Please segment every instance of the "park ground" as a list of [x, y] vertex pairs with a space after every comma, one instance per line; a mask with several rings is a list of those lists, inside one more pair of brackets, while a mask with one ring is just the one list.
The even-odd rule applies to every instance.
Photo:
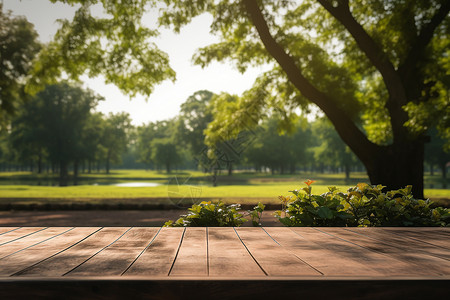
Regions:
[[[282, 175], [261, 174], [246, 172], [237, 172], [232, 176], [221, 175], [217, 179], [217, 186], [212, 186], [211, 177], [201, 172], [184, 171], [168, 174], [154, 171], [134, 170], [116, 170], [108, 174], [101, 173], [91, 174], [82, 174], [78, 180], [78, 185], [65, 187], [51, 186], [56, 183], [53, 175], [39, 175], [27, 172], [0, 172], [0, 226], [159, 226], [168, 220], [175, 220], [182, 214], [186, 213], [186, 205], [206, 200], [221, 200], [227, 203], [240, 203], [247, 209], [261, 201], [270, 207], [263, 215], [262, 224], [266, 226], [275, 226], [280, 223], [272, 216], [273, 209], [277, 209], [279, 195], [290, 195], [289, 191], [302, 188], [306, 179], [317, 180], [313, 185], [313, 193], [322, 193], [327, 191], [329, 186], [336, 186], [343, 191], [360, 182], [368, 182], [365, 173], [353, 173], [350, 179], [345, 179], [343, 173], [331, 174], [321, 174], [305, 173]], [[425, 196], [433, 200], [436, 204], [450, 207], [450, 183], [443, 180], [438, 176], [425, 175]], [[133, 186], [133, 183], [149, 183], [158, 183], [158, 186]], [[251, 226], [251, 221], [244, 225]], [[126, 185], [131, 183], [131, 187]]]

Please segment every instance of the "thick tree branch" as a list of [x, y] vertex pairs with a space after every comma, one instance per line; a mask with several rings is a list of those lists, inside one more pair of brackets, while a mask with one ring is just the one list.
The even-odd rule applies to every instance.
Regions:
[[352, 36], [359, 47], [377, 70], [379, 71], [382, 77], [389, 94], [389, 98], [386, 106], [391, 117], [391, 124], [394, 137], [394, 142], [402, 143], [405, 136], [405, 128], [403, 125], [408, 118], [407, 114], [402, 108], [407, 102], [407, 97], [403, 82], [386, 54], [375, 42], [358, 22], [354, 18], [350, 11], [347, 0], [338, 1], [336, 7], [328, 0], [317, 0], [327, 11], [343, 25]]
[[367, 138], [342, 109], [337, 106], [336, 103], [325, 94], [316, 89], [303, 75], [292, 57], [286, 53], [284, 49], [277, 43], [271, 34], [260, 8], [255, 0], [243, 0], [244, 5], [249, 17], [255, 26], [262, 41], [266, 49], [275, 59], [285, 72], [289, 79], [304, 96], [321, 108], [333, 124], [343, 140], [362, 160], [371, 155], [370, 150], [375, 150], [378, 146], [369, 141]]
[[443, 1], [440, 7], [435, 14], [430, 20], [430, 22], [423, 27], [420, 32], [417, 36], [414, 43], [410, 47], [409, 53], [403, 63], [399, 66], [398, 71], [403, 80], [405, 85], [416, 84], [411, 82], [410, 83], [412, 71], [417, 67], [417, 63], [422, 57], [426, 48], [429, 44], [433, 37], [434, 33], [436, 29], [444, 20], [448, 15], [450, 11], [450, 1]]

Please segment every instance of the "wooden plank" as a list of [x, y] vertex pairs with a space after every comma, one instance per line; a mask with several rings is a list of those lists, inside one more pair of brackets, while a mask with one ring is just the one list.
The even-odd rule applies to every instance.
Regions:
[[24, 269], [40, 262], [72, 246], [85, 238], [94, 232], [100, 229], [99, 227], [94, 228], [84, 227], [79, 227], [57, 237], [12, 255], [0, 260], [0, 276], [9, 276]]
[[72, 270], [86, 261], [122, 236], [129, 228], [121, 227], [109, 227], [107, 228], [103, 228], [67, 250], [61, 252], [54, 256], [14, 274], [17, 276], [61, 276]]
[[14, 241], [10, 243], [3, 245], [0, 249], [0, 260], [8, 256], [18, 252], [32, 247], [55, 237], [74, 228], [75, 227], [52, 227], [47, 229]]
[[266, 276], [265, 274], [249, 253], [238, 237], [233, 228], [227, 227], [218, 228], [216, 227], [210, 227], [208, 230], [208, 250], [209, 276], [232, 278], [238, 276]]
[[48, 227], [23, 227], [13, 231], [10, 231], [2, 235], [0, 235], [0, 246], [1, 246], [19, 239], [23, 238], [27, 236], [46, 229]]
[[450, 262], [446, 260], [431, 256], [423, 255], [422, 253], [412, 252], [406, 252], [396, 247], [380, 241], [371, 239], [343, 228], [316, 228], [318, 230], [331, 235], [384, 255], [409, 265], [407, 268], [400, 269], [407, 275], [413, 276], [414, 275], [450, 275]]
[[[446, 249], [417, 239], [412, 239], [400, 233], [398, 234], [394, 234], [381, 228], [367, 228], [362, 227], [358, 228], [345, 228], [348, 230], [368, 237], [375, 240], [390, 244], [392, 247], [396, 247], [405, 252], [412, 252], [421, 253], [424, 255], [429, 255], [448, 260], [450, 260], [450, 247]], [[443, 239], [450, 239], [445, 236], [443, 236]]]
[[71, 271], [64, 276], [120, 276], [138, 256], [154, 237], [157, 233], [159, 228], [138, 227], [134, 227], [127, 232], [117, 241], [87, 261]]
[[298, 276], [315, 275], [320, 276], [322, 274], [299, 258], [277, 243], [261, 228], [235, 228], [240, 238], [251, 254], [266, 273], [270, 276]]
[[340, 241], [310, 230], [310, 228], [302, 228], [294, 231], [288, 228], [276, 227], [266, 227], [265, 229], [270, 236], [288, 250], [322, 273], [327, 276], [381, 276], [385, 273], [371, 267], [371, 263], [383, 262], [384, 258], [377, 254], [373, 255], [370, 251], [361, 248], [351, 244]]
[[177, 254], [179, 246], [182, 240], [185, 228], [172, 227], [172, 228], [163, 227], [156, 237], [140, 256], [123, 275], [126, 276], [168, 276]]
[[2, 235], [8, 232], [16, 230], [20, 228], [21, 227], [0, 227], [0, 235]]
[[180, 248], [173, 267], [169, 275], [172, 276], [208, 276], [208, 270], [207, 257], [208, 253], [207, 236], [207, 228], [203, 227], [190, 227], [186, 229]]
[[414, 239], [440, 247], [442, 247], [446, 249], [450, 249], [450, 228], [441, 227], [439, 228], [434, 227], [416, 228], [386, 228], [386, 227], [382, 229], [391, 233]]
[[[323, 227], [318, 228], [293, 228], [292, 230], [303, 237], [312, 242], [323, 247], [339, 256], [346, 264], [341, 266], [341, 268], [347, 268], [346, 272], [349, 272], [354, 275], [371, 276], [407, 276], [414, 272], [417, 274], [417, 270], [407, 262], [396, 259], [396, 258], [362, 246], [350, 240], [340, 238], [324, 231], [324, 229], [328, 229], [332, 230], [336, 229], [344, 231], [344, 229], [335, 227], [331, 228]], [[436, 275], [433, 272], [426, 270], [421, 275]], [[320, 256], [326, 257], [325, 253]], [[334, 266], [339, 268], [339, 265]]]

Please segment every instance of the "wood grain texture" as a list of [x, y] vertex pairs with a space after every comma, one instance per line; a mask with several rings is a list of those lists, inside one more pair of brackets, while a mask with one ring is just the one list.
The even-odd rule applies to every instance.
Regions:
[[46, 241], [56, 237], [61, 234], [73, 229], [73, 227], [53, 227], [45, 230], [39, 231], [33, 234], [6, 244], [0, 247], [0, 259], [6, 258], [6, 257], [15, 253], [35, 246]]
[[38, 232], [46, 229], [48, 227], [23, 227], [16, 230], [10, 231], [0, 235], [0, 246], [2, 246], [6, 244], [14, 241], [28, 236], [34, 234]]
[[[390, 246], [398, 248], [400, 252], [413, 252], [421, 254], [427, 256], [429, 255], [448, 260], [450, 260], [450, 241], [450, 237], [448, 237], [448, 247], [446, 248], [434, 245], [433, 244], [416, 239], [411, 239], [408, 235], [402, 234], [391, 234], [383, 228], [345, 228], [348, 230], [367, 237], [384, 243], [388, 243]], [[445, 241], [446, 237], [441, 240]]]
[[64, 276], [95, 276], [99, 274], [103, 276], [120, 276], [131, 264], [145, 248], [155, 236], [159, 228], [135, 227], [128, 231], [117, 241], [90, 259], [68, 273]]
[[231, 277], [242, 276], [265, 276], [265, 274], [251, 256], [245, 247], [239, 239], [233, 228], [227, 227], [226, 228], [210, 227], [208, 230], [208, 242], [209, 276]]
[[83, 263], [95, 255], [109, 245], [114, 242], [130, 228], [117, 227], [117, 228], [112, 227], [110, 228], [103, 228], [69, 248], [35, 265], [20, 271], [15, 274], [17, 276], [61, 276], [65, 274]]
[[370, 275], [375, 276], [381, 276], [383, 273], [373, 269], [366, 263], [368, 254], [365, 250], [354, 245], [330, 238], [313, 231], [303, 230], [294, 231], [286, 228], [275, 227], [273, 228], [265, 228], [269, 235], [289, 251], [294, 254], [326, 276], [358, 276], [356, 275], [366, 276]]
[[295, 255], [277, 243], [261, 228], [237, 228], [236, 230], [241, 240], [258, 263], [269, 276], [286, 276], [301, 275], [306, 276], [317, 275], [323, 275]]
[[280, 277], [298, 281], [304, 278], [319, 280], [354, 277], [377, 278], [435, 279], [450, 280], [449, 230], [445, 228], [369, 228], [313, 227], [289, 228], [285, 227], [245, 228], [218, 227], [208, 228], [110, 227], [24, 227], [4, 229], [3, 234], [4, 242], [0, 247], [0, 281], [9, 278], [21, 281], [30, 278], [85, 278], [110, 276], [125, 280], [133, 280], [137, 278], [156, 278], [174, 280], [197, 278], [227, 280], [254, 278], [279, 280]]
[[401, 235], [402, 236], [407, 237], [424, 242], [437, 246], [442, 247], [448, 251], [450, 248], [450, 228], [382, 228], [391, 234]]
[[0, 260], [0, 276], [8, 276], [32, 266], [53, 256], [67, 249], [101, 228], [79, 227], [52, 239], [12, 255]]
[[[425, 255], [414, 251], [403, 251], [397, 247], [385, 242], [368, 238], [352, 231], [341, 228], [317, 228], [319, 231], [328, 233], [338, 238], [343, 239], [367, 249], [371, 250], [386, 257], [386, 263], [382, 265], [374, 265], [377, 267], [381, 266], [398, 270], [399, 275], [436, 275], [441, 276], [446, 275], [450, 275], [450, 264], [447, 260]], [[402, 265], [391, 265], [394, 260], [402, 263]]]
[[195, 228], [191, 227], [186, 229], [179, 251], [172, 269], [169, 275], [172, 276], [208, 276], [208, 253], [207, 228], [203, 227], [199, 228]]
[[123, 275], [124, 276], [168, 276], [176, 257], [185, 229], [186, 228], [171, 228], [163, 227], [153, 241]]
[[[357, 275], [357, 274], [369, 276], [371, 273], [375, 276], [398, 276], [414, 274], [413, 272], [417, 272], [417, 269], [406, 261], [400, 260], [396, 257], [364, 246], [367, 241], [362, 236], [358, 243], [354, 240], [346, 238], [338, 233], [346, 233], [345, 229], [336, 227], [313, 228], [309, 227], [302, 228], [292, 228], [292, 230], [304, 238], [317, 244], [323, 247], [345, 259], [346, 264], [342, 264], [340, 268], [346, 268], [350, 273], [352, 268], [358, 269], [352, 274]], [[437, 275], [429, 270], [423, 272], [424, 275]], [[326, 255], [319, 255], [325, 258]]]
[[16, 230], [20, 228], [21, 227], [0, 227], [0, 235], [2, 235], [8, 232]]

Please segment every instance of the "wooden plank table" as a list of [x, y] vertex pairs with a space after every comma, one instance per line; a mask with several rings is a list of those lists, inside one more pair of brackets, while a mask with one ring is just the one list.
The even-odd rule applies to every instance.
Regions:
[[448, 297], [450, 290], [450, 228], [357, 228], [327, 227], [289, 228], [285, 227], [237, 228], [200, 227], [196, 228], [120, 227], [0, 227], [0, 299], [53, 297], [94, 299], [129, 298], [170, 299], [189, 298], [243, 299], [277, 297], [300, 295], [304, 297], [328, 297], [334, 299], [430, 299], [434, 297]]

